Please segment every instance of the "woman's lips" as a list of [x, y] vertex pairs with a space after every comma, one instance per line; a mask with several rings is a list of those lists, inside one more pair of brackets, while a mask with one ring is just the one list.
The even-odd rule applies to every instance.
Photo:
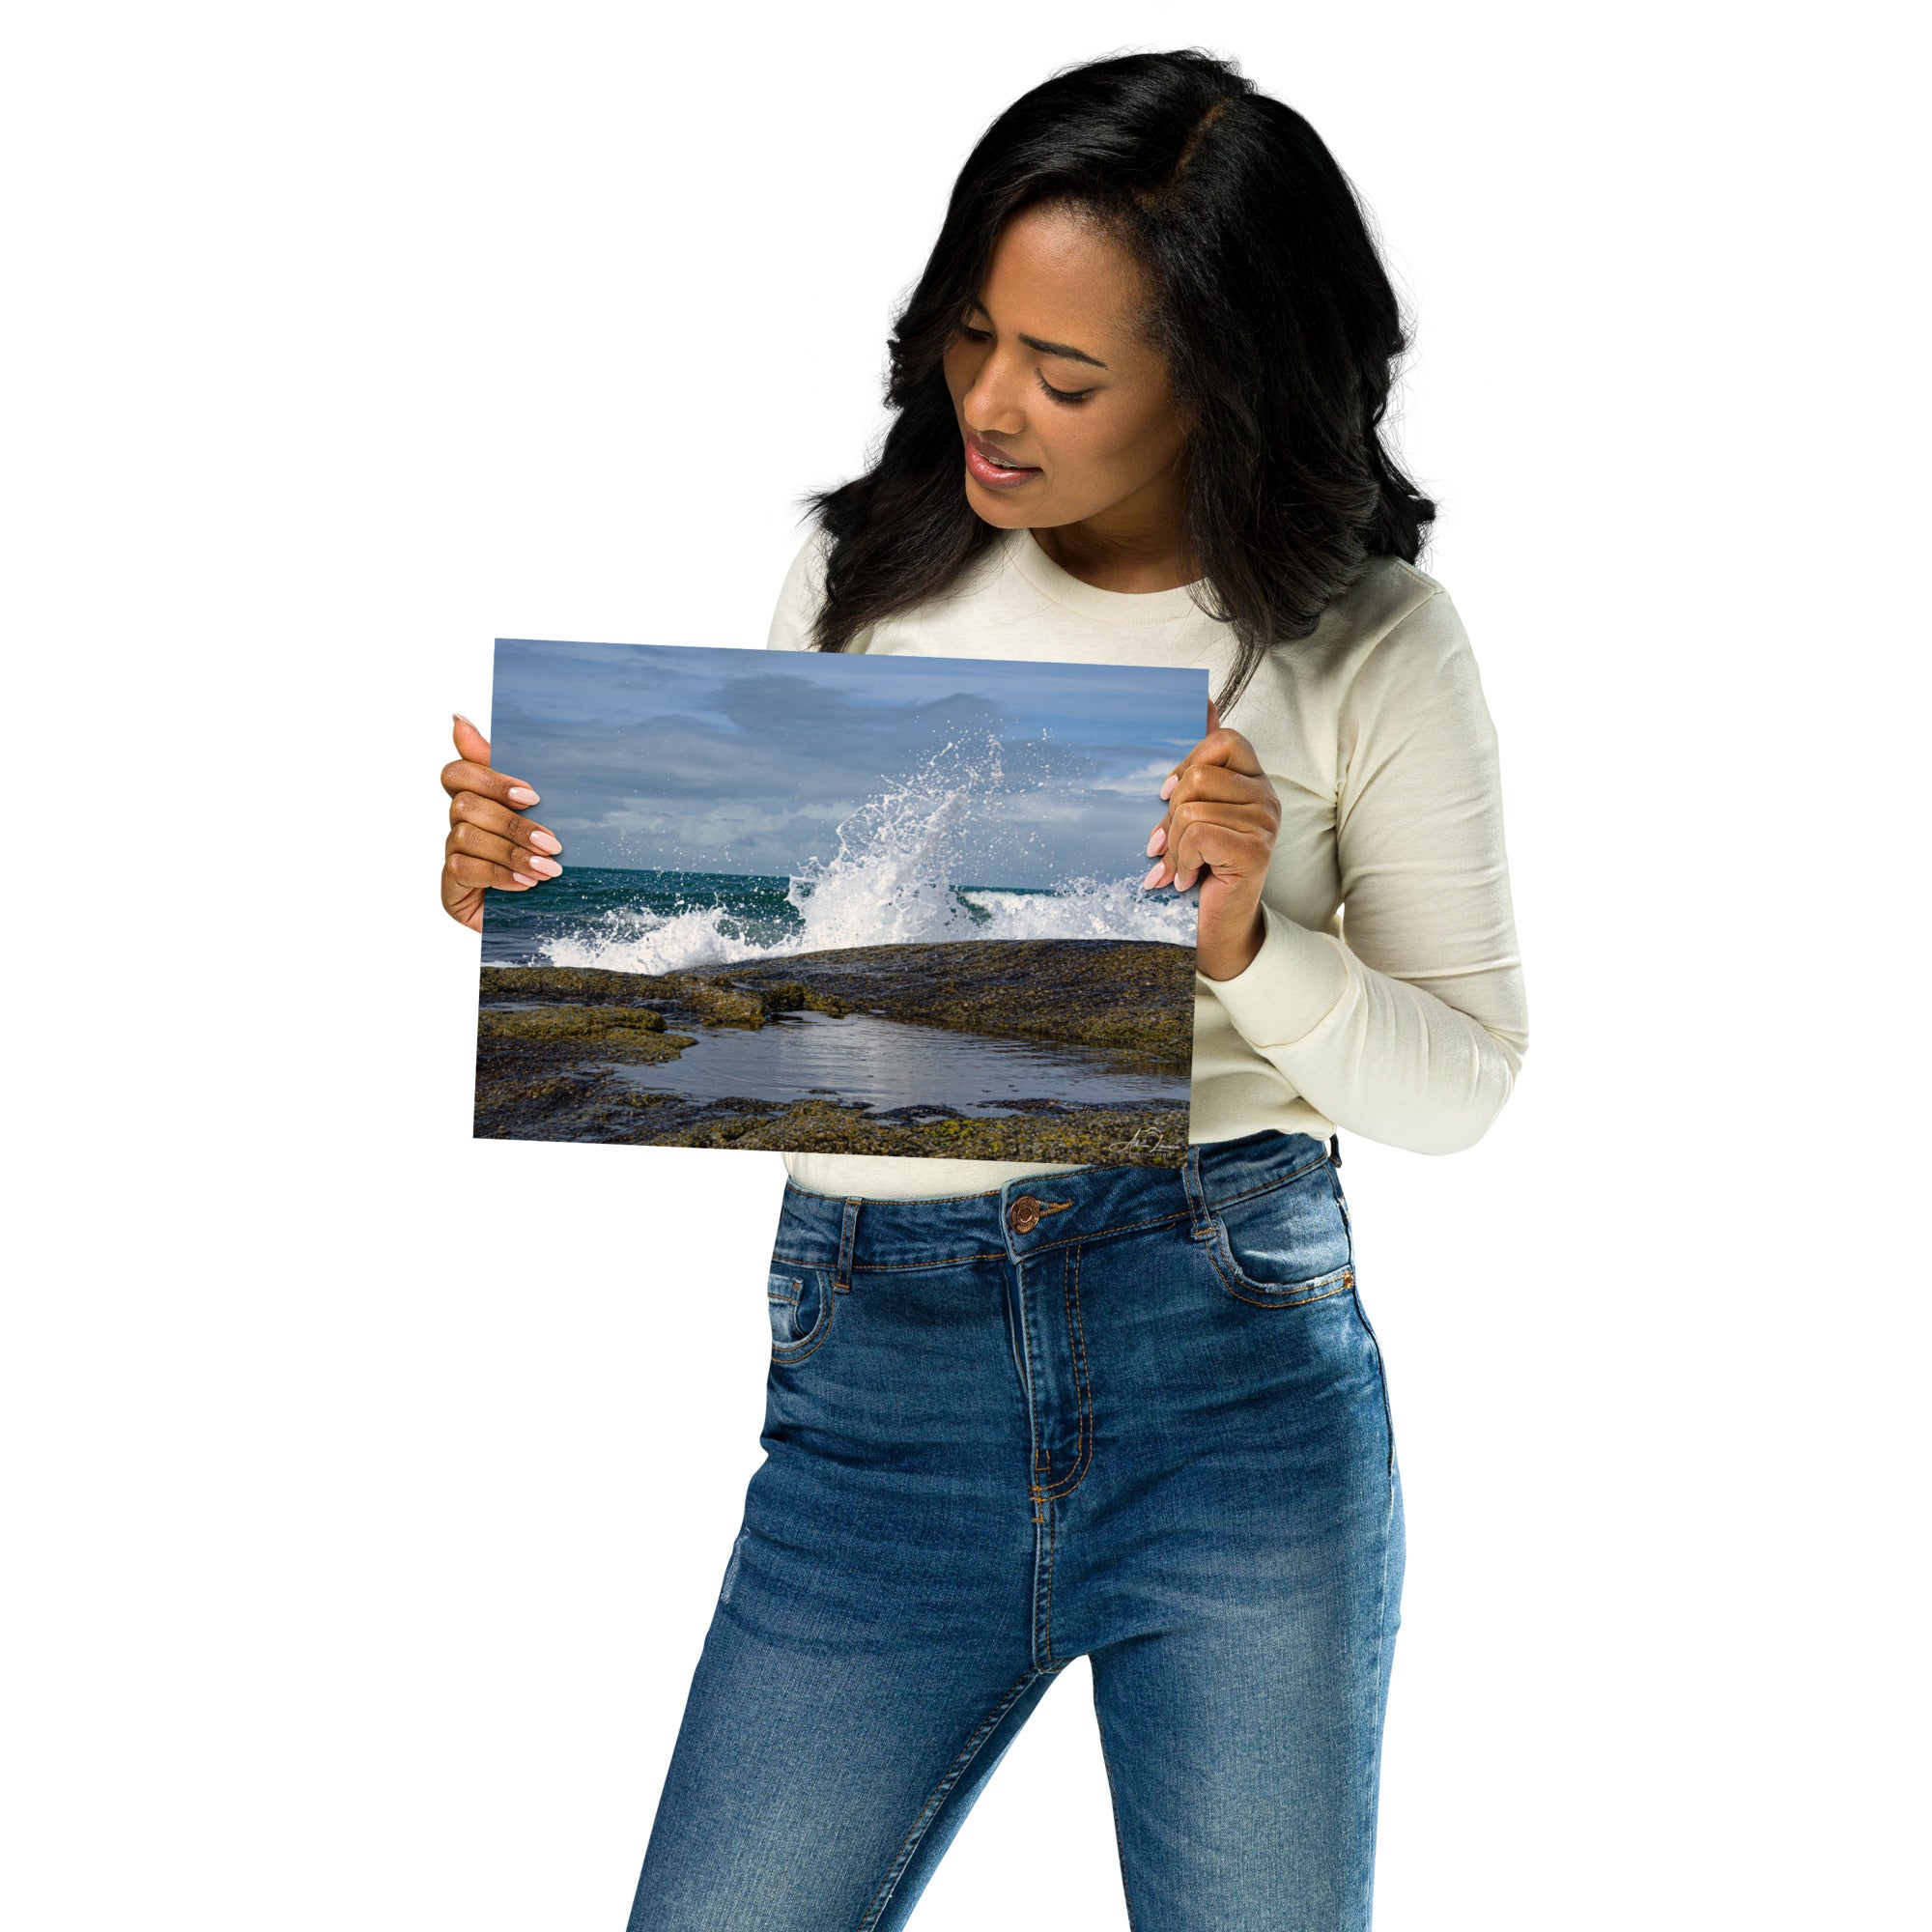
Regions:
[[1026, 483], [1042, 472], [1037, 466], [1011, 467], [989, 457], [986, 447], [968, 435], [964, 439], [966, 462], [969, 472], [985, 486], [992, 488], [1008, 488]]

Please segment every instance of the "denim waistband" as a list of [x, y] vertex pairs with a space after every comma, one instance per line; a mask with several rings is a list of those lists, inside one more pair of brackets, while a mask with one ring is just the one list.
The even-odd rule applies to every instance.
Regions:
[[840, 1286], [867, 1267], [938, 1265], [979, 1259], [1018, 1261], [1053, 1248], [1187, 1218], [1195, 1234], [1206, 1235], [1208, 1209], [1291, 1178], [1329, 1159], [1327, 1145], [1306, 1134], [1264, 1130], [1238, 1139], [1190, 1145], [1182, 1167], [1109, 1166], [1020, 1177], [980, 1194], [916, 1198], [838, 1197], [803, 1189], [787, 1179], [782, 1197], [779, 1244], [785, 1260], [832, 1268]]

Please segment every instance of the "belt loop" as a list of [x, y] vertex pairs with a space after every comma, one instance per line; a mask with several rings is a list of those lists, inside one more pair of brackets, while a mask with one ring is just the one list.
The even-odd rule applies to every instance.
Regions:
[[1331, 1133], [1328, 1144], [1328, 1155], [1332, 1166], [1338, 1169], [1342, 1164], [1342, 1158], [1338, 1135]]
[[1190, 1208], [1190, 1231], [1192, 1237], [1198, 1240], [1208, 1238], [1212, 1231], [1201, 1170], [1202, 1144], [1196, 1143], [1188, 1147], [1182, 1166], [1182, 1174]]
[[845, 1202], [840, 1242], [835, 1273], [834, 1287], [836, 1292], [848, 1292], [856, 1239], [856, 1231], [863, 1197], [848, 1197]]

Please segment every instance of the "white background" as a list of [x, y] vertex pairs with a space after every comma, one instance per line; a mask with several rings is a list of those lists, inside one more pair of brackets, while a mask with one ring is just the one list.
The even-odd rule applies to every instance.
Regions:
[[[1408, 465], [1443, 507], [1426, 565], [1458, 600], [1498, 724], [1533, 1041], [1517, 1095], [1478, 1149], [1438, 1160], [1343, 1138], [1364, 1290], [1388, 1355], [1411, 1545], [1387, 1740], [1378, 1898], [1380, 1931], [1904, 1924], [1924, 1737], [1919, 1433], [1925, 1277], [1915, 1224], [1925, 998], [1912, 757], [1923, 735], [1923, 344], [1902, 10], [1750, 7], [1044, 8], [47, 7], [20, 11], [0, 53], [5, 226], [11, 1271], [0, 1362], [8, 1924], [618, 1932], [749, 1476], [758, 1462], [779, 1155], [471, 1142], [474, 940], [436, 908], [449, 709], [486, 716], [495, 635], [761, 645], [805, 490], [854, 474], [879, 424], [884, 338], [971, 143], [1001, 106], [1060, 65], [1126, 46], [1209, 45], [1309, 116], [1372, 206], [1419, 334], [1400, 426]], [[980, 1800], [916, 1915], [921, 1928], [1125, 1925], [1084, 1664], [1054, 1689]]]

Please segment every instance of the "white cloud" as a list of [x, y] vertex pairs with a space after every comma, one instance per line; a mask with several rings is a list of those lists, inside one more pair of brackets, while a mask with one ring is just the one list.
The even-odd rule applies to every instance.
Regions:
[[1160, 785], [1178, 760], [1155, 760], [1130, 773], [1115, 777], [1089, 781], [1089, 788], [1093, 790], [1131, 794], [1144, 794], [1156, 802]]

